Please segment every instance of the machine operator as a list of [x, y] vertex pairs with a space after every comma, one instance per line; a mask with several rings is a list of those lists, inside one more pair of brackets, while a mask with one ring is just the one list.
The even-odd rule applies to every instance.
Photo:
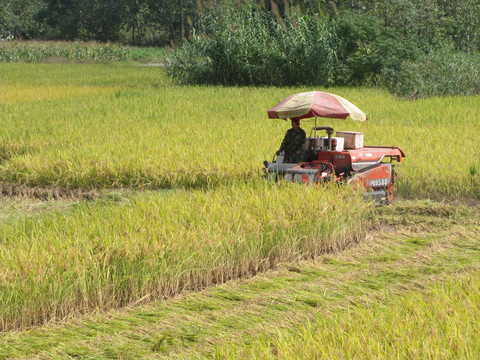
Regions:
[[300, 120], [295, 118], [291, 118], [291, 124], [292, 128], [287, 131], [281, 145], [280, 149], [276, 153], [278, 156], [283, 150], [285, 155], [284, 158], [284, 163], [295, 163], [299, 162], [303, 160], [304, 151], [303, 146], [306, 140], [306, 134], [304, 130], [300, 128]]

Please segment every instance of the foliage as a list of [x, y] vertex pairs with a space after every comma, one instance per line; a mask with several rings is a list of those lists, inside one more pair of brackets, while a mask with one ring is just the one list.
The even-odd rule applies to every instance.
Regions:
[[278, 10], [270, 11], [260, 10], [254, 6], [243, 6], [240, 11], [236, 8], [214, 7], [202, 16], [191, 40], [184, 43], [166, 63], [166, 72], [181, 82], [190, 84], [263, 85], [290, 86], [294, 85], [347, 86], [354, 85], [383, 86], [399, 96], [415, 97], [456, 94], [474, 94], [479, 92], [477, 71], [480, 53], [471, 47], [464, 49], [473, 51], [469, 54], [454, 50], [454, 46], [463, 47], [457, 42], [448, 41], [445, 35], [439, 35], [435, 32], [419, 36], [420, 30], [413, 33], [406, 22], [403, 27], [392, 18], [387, 27], [382, 22], [381, 17], [368, 11], [364, 14], [346, 10], [341, 16], [305, 14], [292, 10], [287, 17], [280, 16]]
[[29, 39], [39, 39], [95, 41], [108, 42], [112, 41], [129, 43], [133, 45], [164, 45], [169, 44], [171, 40], [178, 41], [185, 35], [185, 29], [188, 25], [187, 20], [195, 17], [195, 0], [184, 0], [177, 2], [168, 1], [136, 0], [87, 0], [83, 1], [69, 0], [3, 0], [6, 6], [0, 6], [0, 38], [13, 34], [16, 38]]
[[385, 86], [393, 93], [411, 98], [416, 97], [441, 96], [464, 95], [480, 94], [480, 54], [470, 54], [459, 52], [455, 52], [447, 47], [432, 51], [427, 54], [422, 55], [417, 62], [409, 62], [404, 65], [400, 72], [394, 73], [384, 79]]
[[0, 3], [0, 40], [7, 38], [9, 36], [30, 38], [38, 36], [43, 31], [45, 26], [36, 20], [36, 14], [41, 10], [44, 5], [44, 0], [27, 0], [23, 1], [13, 0], [2, 0]]
[[[276, 2], [254, 1], [239, 1], [234, 4], [211, 0], [183, 0], [176, 2], [161, 0], [93, 0], [83, 1], [61, 0], [28, 0], [22, 1], [4, 0], [4, 6], [0, 7], [0, 38], [45, 38], [50, 39], [111, 41], [144, 45], [162, 45], [182, 43], [167, 64], [168, 73], [182, 82], [192, 84], [259, 85], [381, 86], [400, 96], [411, 98], [435, 95], [479, 93], [476, 67], [480, 59], [480, 25], [479, 21], [480, 1], [406, 0], [392, 2], [383, 0], [371, 2], [360, 0], [347, 1], [305, 0]], [[28, 54], [26, 49], [21, 56], [14, 55], [3, 61], [30, 61], [44, 56], [36, 53]]]
[[127, 17], [127, 7], [124, 1], [102, 0], [103, 1], [93, 0], [82, 1], [62, 0], [46, 0], [46, 5], [36, 15], [38, 21], [47, 25], [45, 36], [57, 39], [68, 40], [72, 41], [77, 39], [84, 40], [118, 41], [119, 37], [119, 33], [124, 23], [123, 19]]
[[[197, 18], [210, 8], [232, 6], [223, 0], [181, 0], [177, 1], [159, 0], [87, 0], [83, 1], [69, 0], [3, 0], [0, 9], [0, 37], [11, 35], [25, 39], [34, 39], [120, 41], [134, 44], [165, 45], [172, 41], [177, 42], [189, 37], [192, 27], [198, 27]], [[452, 1], [436, 0], [369, 1], [361, 0], [298, 0], [272, 1], [258, 0], [250, 1], [240, 0], [235, 2], [235, 8], [239, 9], [243, 6], [252, 6], [258, 10], [274, 12], [284, 20], [295, 14], [308, 13], [321, 16], [341, 18], [352, 11], [357, 15], [367, 15], [377, 19], [384, 27], [389, 28], [402, 37], [414, 42], [423, 50], [429, 50], [433, 47], [448, 45], [456, 50], [471, 52], [480, 51], [480, 27], [478, 14], [480, 10], [480, 1], [456, 0]]]
[[191, 40], [183, 44], [166, 63], [166, 71], [181, 82], [236, 85], [255, 84], [283, 86], [300, 84], [328, 86], [337, 85], [374, 85], [403, 71], [406, 61], [414, 61], [419, 55], [418, 49], [411, 43], [401, 38], [391, 29], [386, 28], [374, 17], [348, 13], [338, 19], [316, 15], [292, 13], [290, 17], [283, 19], [272, 12], [258, 11], [251, 7], [244, 6], [241, 11], [234, 9], [216, 8], [203, 17], [201, 25]]
[[413, 62], [418, 58], [420, 53], [415, 44], [399, 36], [393, 29], [382, 26], [380, 20], [375, 17], [348, 12], [343, 15], [339, 20], [338, 36], [340, 39], [338, 52], [341, 56], [338, 66], [335, 70], [336, 76], [336, 85], [376, 85], [402, 72], [407, 61]]

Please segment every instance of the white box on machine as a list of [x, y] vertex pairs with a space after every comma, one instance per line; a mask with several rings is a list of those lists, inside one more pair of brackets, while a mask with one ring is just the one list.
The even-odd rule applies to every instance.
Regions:
[[337, 131], [336, 136], [344, 139], [344, 148], [347, 149], [359, 149], [363, 148], [363, 133], [361, 132], [339, 131]]

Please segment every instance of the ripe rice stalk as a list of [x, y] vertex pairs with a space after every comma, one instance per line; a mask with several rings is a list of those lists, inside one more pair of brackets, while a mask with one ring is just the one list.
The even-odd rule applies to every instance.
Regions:
[[273, 267], [282, 262], [314, 257], [319, 253], [341, 249], [364, 236], [373, 208], [350, 189], [305, 188], [300, 193], [297, 186], [255, 182], [222, 187], [211, 191], [174, 191], [141, 195], [122, 206], [100, 200], [81, 203], [70, 212], [48, 213], [42, 216], [10, 220], [0, 224], [2, 235], [0, 251], [0, 285], [9, 291], [0, 291], [0, 329], [7, 330], [26, 328], [75, 314], [122, 307], [146, 297], [150, 299], [171, 297], [187, 289], [197, 289], [242, 276], [249, 276]]
[[[357, 299], [349, 306], [345, 306], [325, 312], [319, 309], [316, 316], [306, 319], [297, 320], [295, 325], [277, 327], [249, 337], [242, 342], [226, 342], [215, 348], [215, 358], [273, 358], [272, 353], [276, 354], [274, 358], [288, 359], [335, 358], [349, 358], [368, 359], [387, 356], [399, 358], [433, 358], [437, 357], [452, 358], [475, 358], [478, 351], [480, 328], [476, 320], [479, 312], [478, 302], [479, 298], [477, 289], [480, 285], [477, 271], [461, 275], [449, 277], [420, 291], [416, 289], [400, 296], [396, 294], [371, 302], [365, 299]], [[412, 331], [412, 329], [422, 329], [422, 331]]]
[[[162, 70], [125, 67], [114, 68], [98, 66], [91, 72], [91, 65], [65, 65], [59, 66], [7, 64], [2, 66], [2, 136], [0, 146], [5, 149], [0, 175], [1, 183], [18, 186], [92, 190], [120, 187], [151, 189], [179, 187], [192, 188], [217, 186], [234, 181], [251, 180], [260, 176], [262, 162], [272, 156], [288, 127], [286, 122], [267, 120], [265, 112], [271, 105], [294, 92], [306, 91], [311, 89], [184, 87], [171, 85], [166, 80], [161, 87], [156, 86]], [[471, 174], [471, 165], [479, 155], [474, 136], [468, 135], [480, 131], [478, 107], [472, 106], [478, 97], [431, 98], [409, 102], [396, 99], [382, 91], [362, 89], [328, 89], [349, 99], [369, 114], [369, 121], [361, 124], [347, 121], [321, 120], [324, 125], [331, 125], [336, 129], [364, 132], [365, 144], [401, 146], [408, 158], [398, 167], [397, 195], [409, 198], [478, 198], [478, 185]], [[301, 126], [307, 130], [314, 124], [305, 119]], [[128, 87], [131, 83], [140, 83], [136, 88]]]

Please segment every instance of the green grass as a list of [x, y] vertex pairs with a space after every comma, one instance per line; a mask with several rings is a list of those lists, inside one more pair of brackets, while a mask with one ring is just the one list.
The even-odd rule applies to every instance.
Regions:
[[8, 41], [0, 43], [0, 63], [12, 63], [16, 62], [31, 63], [51, 61], [56, 62], [68, 61], [73, 62], [100, 62], [123, 61], [129, 58], [129, 50], [123, 47], [111, 44], [101, 44], [92, 42], [88, 43], [82, 42], [56, 42], [22, 41]]
[[129, 60], [143, 64], [148, 64], [159, 65], [163, 64], [164, 60], [171, 52], [166, 48], [150, 47], [143, 47], [141, 48], [129, 48], [129, 57], [128, 55]]
[[16, 41], [0, 42], [0, 63], [54, 63], [58, 64], [65, 63], [107, 63], [111, 64], [117, 62], [132, 62], [138, 64], [146, 64], [161, 65], [169, 52], [168, 48], [152, 47], [129, 47], [113, 44], [105, 44], [93, 42], [83, 42], [77, 41], [73, 42], [49, 41], [20, 41]]
[[[83, 89], [87, 91], [92, 91], [94, 95], [96, 90], [113, 90], [113, 88], [125, 89], [132, 88], [138, 89], [147, 88], [160, 88], [172, 86], [172, 82], [167, 78], [161, 68], [136, 66], [123, 63], [111, 63], [107, 64], [0, 64], [2, 100], [0, 104], [17, 103], [27, 103], [51, 99], [47, 97], [42, 97], [43, 89], [58, 86], [73, 89]], [[67, 94], [62, 90], [50, 93], [52, 98], [65, 98]], [[39, 91], [32, 92], [32, 88]], [[68, 107], [68, 103], [62, 107]], [[61, 106], [58, 110], [63, 110]]]

